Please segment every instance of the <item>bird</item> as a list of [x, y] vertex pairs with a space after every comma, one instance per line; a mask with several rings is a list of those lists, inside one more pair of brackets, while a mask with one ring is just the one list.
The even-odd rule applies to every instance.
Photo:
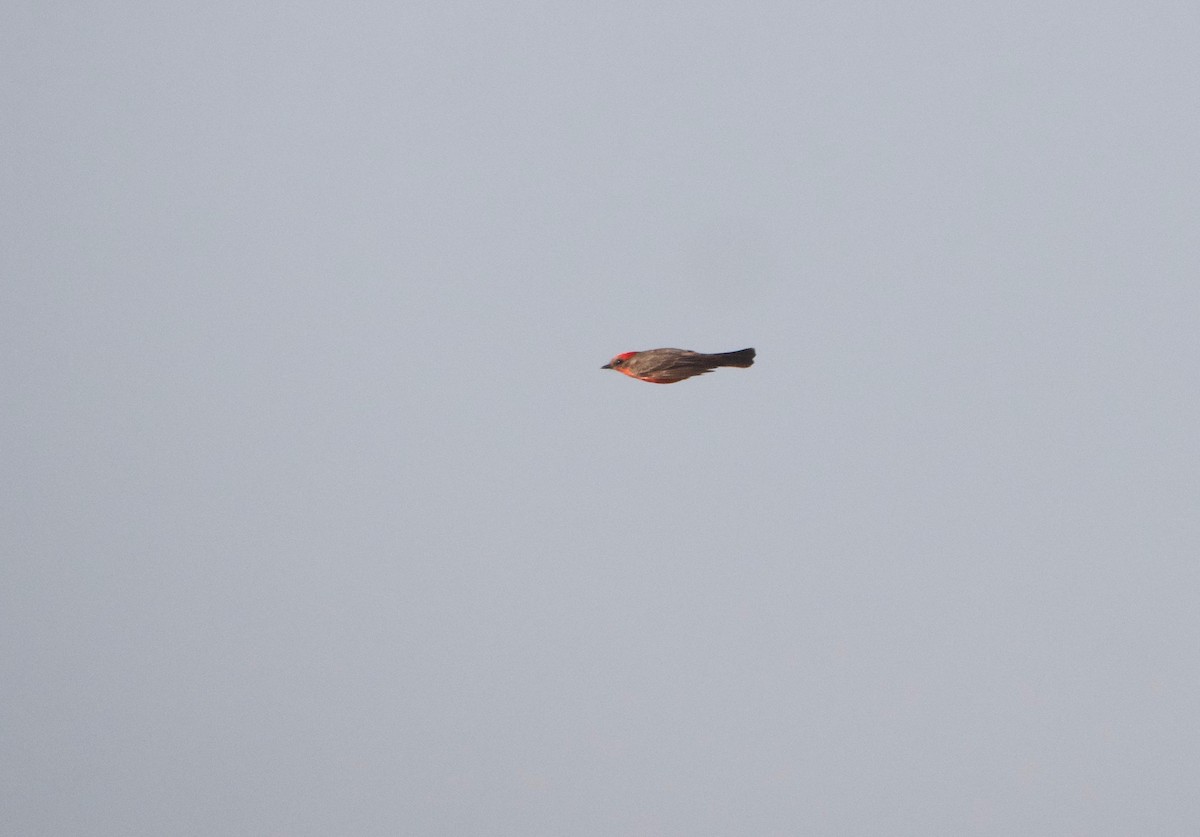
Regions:
[[673, 383], [723, 367], [749, 368], [754, 362], [756, 352], [753, 347], [725, 353], [707, 354], [675, 348], [660, 348], [646, 351], [632, 351], [619, 354], [601, 368], [612, 369], [634, 378], [651, 383], [666, 384]]

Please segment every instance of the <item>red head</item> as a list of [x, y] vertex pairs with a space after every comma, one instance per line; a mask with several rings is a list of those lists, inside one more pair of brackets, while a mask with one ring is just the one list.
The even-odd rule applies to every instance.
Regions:
[[638, 354], [638, 352], [623, 352], [616, 356], [607, 364], [601, 367], [603, 369], [613, 369], [631, 377], [638, 377], [632, 370], [628, 362]]

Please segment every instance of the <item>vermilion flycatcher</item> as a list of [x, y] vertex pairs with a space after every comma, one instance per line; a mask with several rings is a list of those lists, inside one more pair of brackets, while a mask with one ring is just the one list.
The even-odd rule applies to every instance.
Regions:
[[755, 349], [751, 348], [726, 353], [708, 354], [672, 348], [661, 348], [652, 350], [619, 354], [601, 369], [613, 369], [631, 377], [648, 382], [664, 384], [677, 382], [693, 376], [706, 373], [718, 367], [731, 367], [748, 368], [754, 363]]

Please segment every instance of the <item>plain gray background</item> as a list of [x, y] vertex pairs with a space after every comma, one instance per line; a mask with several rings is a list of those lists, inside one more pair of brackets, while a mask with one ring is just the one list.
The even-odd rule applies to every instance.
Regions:
[[[1200, 15], [1194, 2], [845, 3], [324, 3], [17, 3], [0, 13], [2, 88], [3, 563], [0, 590], [0, 818], [11, 835], [1183, 835], [1200, 833], [1200, 340]], [[719, 351], [756, 346], [759, 362], [664, 388], [599, 370], [614, 353], [663, 346]]]

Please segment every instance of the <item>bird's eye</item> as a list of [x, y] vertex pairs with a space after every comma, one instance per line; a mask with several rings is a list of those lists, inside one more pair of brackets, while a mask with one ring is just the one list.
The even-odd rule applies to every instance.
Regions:
[[616, 359], [611, 363], [614, 367], [618, 366], [623, 365], [624, 361], [623, 359]]

